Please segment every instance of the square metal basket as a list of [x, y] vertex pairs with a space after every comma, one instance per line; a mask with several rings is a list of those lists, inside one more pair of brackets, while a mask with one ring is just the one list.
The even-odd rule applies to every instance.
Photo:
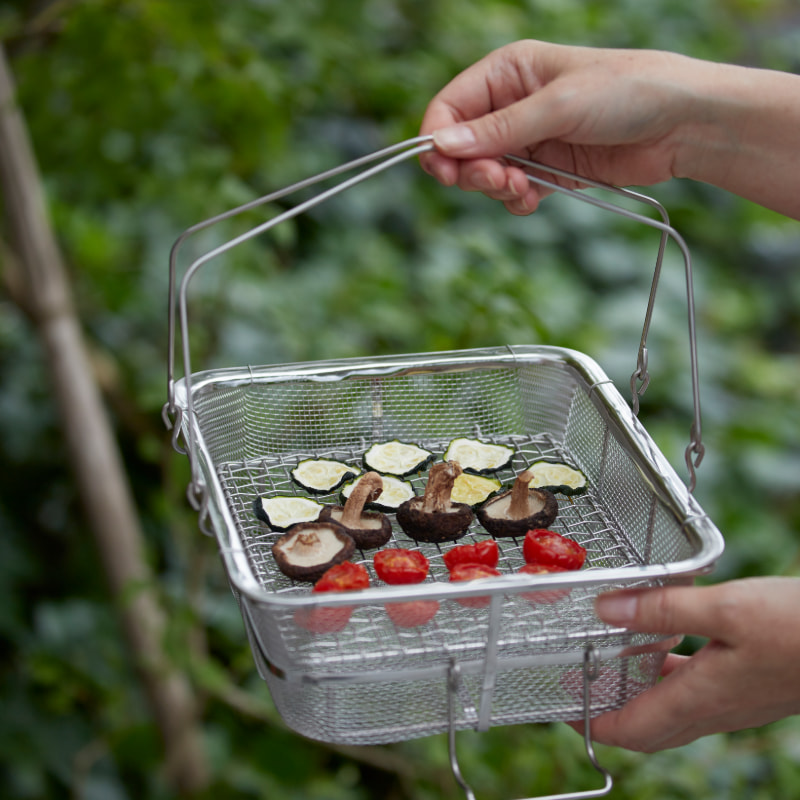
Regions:
[[[593, 614], [594, 597], [610, 589], [684, 583], [709, 570], [723, 550], [722, 537], [692, 495], [695, 472], [687, 449], [692, 481], [687, 489], [600, 366], [584, 354], [561, 348], [526, 345], [473, 350], [225, 369], [192, 373], [189, 361], [186, 292], [191, 275], [208, 257], [188, 269], [175, 302], [175, 248], [171, 267], [169, 401], [164, 410], [178, 449], [189, 454], [192, 470], [190, 498], [200, 512], [201, 527], [214, 537], [239, 606], [256, 663], [282, 717], [291, 728], [312, 739], [349, 744], [377, 744], [463, 729], [485, 730], [498, 725], [588, 718], [621, 706], [654, 683], [673, 639], [606, 626]], [[581, 571], [538, 576], [516, 575], [524, 561], [520, 539], [499, 538], [501, 577], [451, 584], [441, 556], [451, 544], [415, 544], [393, 520], [392, 547], [420, 548], [431, 562], [429, 579], [414, 586], [384, 586], [374, 573], [371, 551], [354, 556], [370, 571], [371, 588], [359, 592], [311, 594], [309, 585], [286, 579], [272, 558], [271, 545], [279, 535], [254, 516], [254, 499], [302, 492], [289, 473], [304, 458], [330, 458], [360, 466], [370, 444], [397, 439], [418, 444], [441, 457], [452, 439], [468, 436], [514, 448], [513, 461], [497, 477], [507, 484], [536, 459], [555, 459], [575, 465], [587, 476], [588, 492], [572, 497], [559, 495], [559, 513], [552, 527], [584, 545], [589, 556]], [[350, 622], [339, 632], [311, 633], [295, 621], [303, 609], [350, 607]], [[418, 600], [438, 601], [438, 611], [430, 622], [410, 629], [393, 624], [385, 605]], [[175, 316], [180, 311], [185, 377], [173, 381]], [[482, 540], [488, 535], [475, 521], [461, 543]], [[410, 476], [417, 493], [424, 491], [425, 473]], [[484, 597], [483, 607], [466, 607], [460, 599]], [[699, 420], [695, 419], [691, 449], [699, 450]], [[430, 146], [424, 141], [400, 158]], [[339, 502], [335, 492], [319, 501]], [[663, 236], [674, 234], [662, 221]]]

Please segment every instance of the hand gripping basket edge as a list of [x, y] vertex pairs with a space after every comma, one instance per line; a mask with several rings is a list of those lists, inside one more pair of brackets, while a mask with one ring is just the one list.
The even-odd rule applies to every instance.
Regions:
[[[470, 797], [455, 759], [454, 731], [509, 724], [589, 718], [620, 706], [654, 683], [672, 639], [607, 627], [592, 613], [595, 595], [612, 588], [683, 583], [711, 569], [724, 548], [721, 535], [694, 498], [695, 468], [702, 457], [691, 263], [686, 243], [671, 227], [665, 210], [650, 198], [516, 158], [528, 171], [530, 180], [659, 230], [661, 236], [636, 369], [631, 379], [632, 409], [592, 358], [570, 349], [534, 345], [221, 369], [192, 373], [189, 351], [188, 286], [200, 267], [238, 245], [431, 147], [429, 137], [419, 137], [357, 159], [191, 227], [176, 241], [170, 257], [168, 399], [163, 412], [176, 449], [190, 457], [189, 500], [199, 513], [201, 530], [216, 538], [257, 665], [285, 722], [304, 736], [331, 742], [370, 745], [449, 731], [454, 774]], [[432, 564], [429, 580], [411, 587], [381, 585], [372, 570], [372, 552], [355, 553], [371, 573], [371, 589], [334, 595], [310, 595], [309, 587], [283, 577], [271, 557], [271, 544], [280, 534], [267, 528], [251, 513], [254, 498], [301, 492], [290, 480], [290, 469], [305, 457], [328, 457], [358, 465], [365, 450], [375, 441], [411, 440], [441, 457], [450, 441], [464, 435], [513, 447], [515, 456], [500, 478], [509, 482], [536, 459], [564, 460], [587, 475], [589, 490], [578, 497], [559, 497], [559, 515], [553, 527], [587, 547], [587, 565], [578, 572], [529, 577], [516, 574], [523, 561], [519, 540], [500, 540], [500, 577], [462, 585], [448, 583], [442, 556], [448, 546], [420, 545]], [[637, 418], [638, 400], [648, 384], [646, 341], [666, 242], [671, 238], [682, 250], [686, 273], [694, 415], [687, 452], [688, 486], [681, 481]], [[350, 171], [361, 171], [198, 258], [186, 270], [176, 288], [177, 255], [186, 237], [221, 220]], [[658, 221], [541, 176], [543, 171], [646, 203], [660, 214]], [[432, 621], [414, 628], [394, 624], [386, 604], [416, 600], [439, 604]], [[297, 623], [298, 615], [315, 608], [346, 609], [349, 621], [341, 630], [314, 634]], [[558, 797], [598, 796], [610, 791], [610, 777], [595, 762], [587, 728], [587, 753], [607, 780], [601, 790]], [[184, 378], [174, 380], [177, 319], [180, 323]], [[395, 523], [390, 546], [416, 547]], [[475, 522], [462, 542], [477, 541], [488, 535]], [[424, 474], [409, 478], [418, 494], [424, 489]]]

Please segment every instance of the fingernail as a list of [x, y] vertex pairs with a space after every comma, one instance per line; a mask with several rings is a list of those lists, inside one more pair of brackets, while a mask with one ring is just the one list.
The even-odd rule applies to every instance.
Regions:
[[476, 140], [474, 133], [467, 125], [456, 125], [437, 130], [433, 134], [434, 145], [438, 148], [445, 151], [462, 150], [467, 149], [475, 144]]
[[638, 598], [631, 594], [606, 594], [598, 597], [595, 603], [596, 615], [606, 622], [622, 626], [628, 625], [634, 621], [637, 612]]

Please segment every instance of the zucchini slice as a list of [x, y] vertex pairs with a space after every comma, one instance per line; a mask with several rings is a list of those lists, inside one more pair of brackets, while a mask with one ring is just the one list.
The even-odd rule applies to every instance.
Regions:
[[394, 440], [389, 442], [373, 444], [365, 453], [363, 457], [364, 466], [370, 470], [400, 478], [423, 471], [434, 458], [433, 453], [414, 444]]
[[452, 501], [467, 504], [475, 508], [483, 503], [502, 488], [502, 482], [498, 479], [464, 472], [455, 479], [451, 496]]
[[[365, 508], [386, 512], [395, 512], [400, 504], [415, 496], [414, 488], [410, 483], [390, 475], [383, 475], [383, 490], [377, 499], [366, 504]], [[342, 488], [341, 495], [342, 504], [346, 502], [360, 478], [345, 484]]]
[[509, 465], [514, 453], [514, 448], [489, 443], [476, 439], [465, 438], [461, 437], [451, 441], [443, 457], [445, 461], [457, 461], [464, 471], [480, 474], [497, 471]]
[[360, 469], [342, 462], [322, 458], [320, 459], [307, 459], [300, 462], [291, 471], [291, 476], [294, 482], [306, 490], [316, 494], [327, 494], [337, 489], [342, 483], [355, 477], [360, 473]]
[[324, 505], [315, 500], [304, 497], [280, 495], [269, 498], [258, 497], [254, 500], [253, 509], [256, 516], [273, 530], [284, 531], [296, 523], [316, 521]]
[[530, 484], [531, 487], [546, 489], [551, 492], [570, 496], [582, 494], [587, 490], [587, 478], [581, 471], [567, 464], [560, 462], [543, 460], [532, 464], [528, 469], [534, 473], [534, 477]]

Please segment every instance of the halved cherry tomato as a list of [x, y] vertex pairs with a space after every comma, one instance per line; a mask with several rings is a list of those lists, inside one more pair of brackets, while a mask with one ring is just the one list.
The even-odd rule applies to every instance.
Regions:
[[586, 550], [576, 542], [551, 530], [541, 528], [529, 530], [526, 534], [523, 545], [523, 555], [527, 564], [542, 564], [546, 566], [559, 566], [568, 570], [578, 570], [583, 564], [586, 557]]
[[[389, 548], [378, 552], [374, 556], [373, 561], [378, 577], [389, 585], [421, 583], [429, 573], [429, 561], [421, 551]], [[425, 624], [433, 618], [439, 608], [439, 602], [431, 600], [418, 600], [387, 603], [385, 607], [394, 624], [399, 627], [410, 628]]]
[[331, 591], [347, 591], [369, 588], [369, 578], [366, 568], [361, 564], [357, 564], [348, 561], [344, 561], [329, 568], [316, 583], [312, 589], [312, 593]]
[[338, 632], [345, 628], [352, 614], [352, 607], [348, 606], [324, 607], [298, 608], [294, 614], [294, 622], [309, 632], [321, 634]]
[[422, 582], [428, 574], [429, 566], [428, 560], [423, 553], [417, 550], [395, 549], [389, 548], [377, 552], [373, 559], [374, 567], [379, 578], [389, 584], [412, 584]]
[[[369, 578], [366, 568], [362, 565], [346, 561], [332, 567], [325, 572], [312, 589], [312, 593], [338, 592], [365, 589], [369, 587]], [[353, 610], [351, 606], [299, 608], [294, 615], [294, 619], [297, 624], [313, 633], [329, 633], [341, 631], [349, 620]]]
[[[550, 590], [539, 590], [532, 592], [525, 592], [520, 594], [524, 599], [533, 604], [551, 604], [569, 595], [569, 589], [552, 589]], [[555, 565], [531, 564], [527, 564], [518, 570], [519, 574], [545, 574], [570, 571], [562, 567]]]
[[[501, 574], [498, 570], [493, 567], [483, 564], [468, 563], [470, 564], [456, 564], [450, 572], [450, 581], [467, 581], [496, 576]], [[453, 598], [459, 603], [467, 607], [476, 608], [480, 608], [489, 605], [490, 601], [490, 596], [476, 596], [472, 597]]]
[[443, 560], [449, 572], [458, 564], [483, 564], [490, 567], [496, 567], [499, 560], [499, 550], [497, 542], [492, 539], [486, 539], [473, 544], [456, 545], [444, 554]]
[[439, 602], [434, 600], [417, 600], [415, 601], [407, 601], [387, 603], [385, 607], [388, 614], [397, 627], [410, 628], [424, 625], [434, 617], [439, 608]]

